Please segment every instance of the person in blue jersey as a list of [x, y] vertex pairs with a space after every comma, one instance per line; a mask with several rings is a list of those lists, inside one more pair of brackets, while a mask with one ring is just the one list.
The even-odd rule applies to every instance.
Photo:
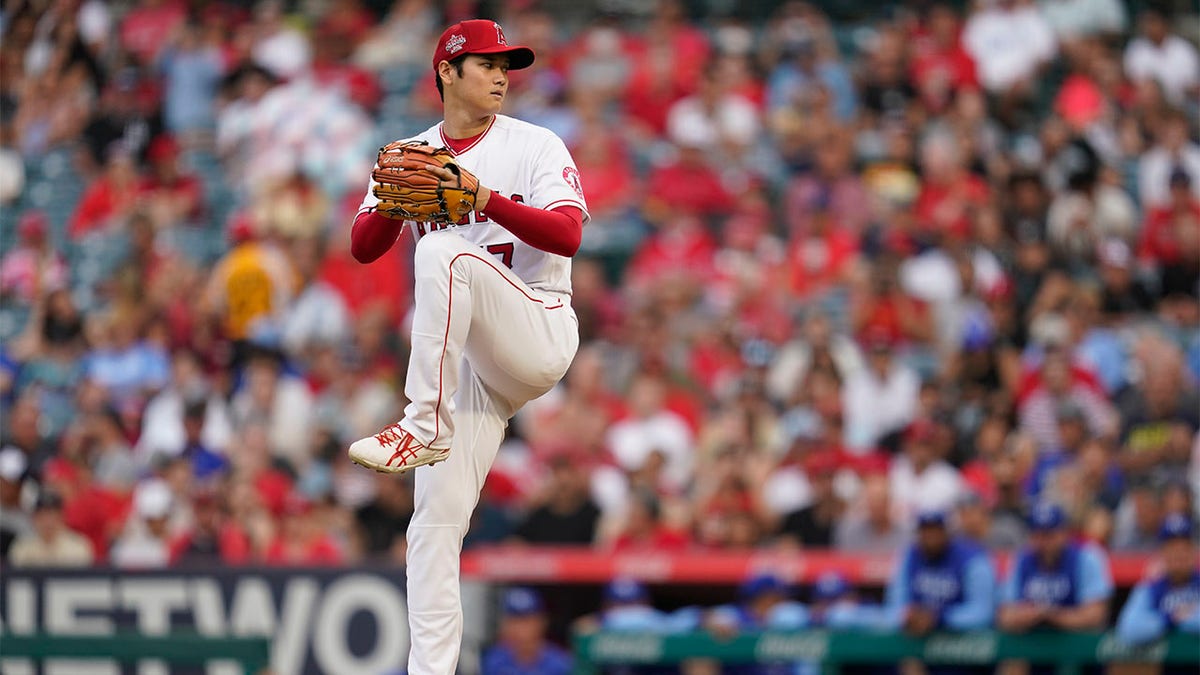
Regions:
[[702, 617], [699, 608], [686, 607], [673, 612], [666, 612], [655, 609], [649, 602], [649, 596], [646, 587], [635, 580], [627, 578], [616, 578], [606, 586], [603, 593], [604, 606], [598, 618], [599, 628], [610, 631], [631, 632], [643, 632], [665, 634], [689, 632], [698, 628]]
[[1197, 561], [1197, 549], [1193, 537], [1193, 523], [1183, 514], [1172, 514], [1164, 520], [1159, 534], [1161, 569], [1151, 573], [1135, 587], [1120, 613], [1116, 630], [1117, 637], [1125, 642], [1136, 645], [1154, 641], [1175, 630], [1200, 634], [1200, 566]]
[[863, 608], [858, 599], [855, 590], [841, 573], [829, 570], [818, 577], [813, 587], [811, 601], [808, 607], [809, 625], [814, 627], [847, 628], [859, 624], [858, 618]]
[[894, 571], [886, 592], [885, 609], [881, 618], [882, 627], [901, 629], [910, 635], [923, 636], [936, 630], [965, 631], [991, 627], [995, 611], [996, 573], [989, 557], [982, 547], [966, 538], [952, 536], [948, 529], [945, 514], [939, 511], [919, 513], [916, 541], [903, 556]]
[[763, 573], [752, 576], [742, 583], [738, 591], [739, 602], [734, 605], [719, 606], [711, 610], [707, 622], [710, 628], [720, 634], [735, 634], [743, 631], [766, 630], [788, 630], [804, 628], [808, 625], [808, 612], [804, 605], [791, 599], [791, 594], [788, 584], [775, 574]]
[[1034, 507], [1029, 516], [1029, 545], [1015, 556], [1001, 593], [1001, 607], [998, 617], [998, 626], [1003, 630], [1019, 633], [1043, 626], [1063, 630], [1096, 630], [1105, 626], [1108, 619], [1108, 605], [1113, 593], [1113, 585], [1107, 555], [1097, 547], [1072, 541], [1065, 513], [1061, 506], [1053, 503], [1042, 503]]
[[[749, 577], [739, 587], [737, 604], [719, 606], [711, 610], [705, 624], [713, 634], [721, 638], [732, 638], [740, 633], [770, 630], [780, 631], [797, 630], [808, 627], [808, 612], [804, 605], [792, 599], [789, 585], [778, 576], [767, 572]], [[796, 675], [801, 665], [794, 663], [758, 663], [735, 666], [725, 666], [719, 671], [727, 675]]]
[[483, 675], [566, 675], [572, 671], [572, 659], [568, 653], [548, 642], [545, 636], [547, 626], [544, 605], [540, 596], [535, 590], [523, 587], [513, 587], [503, 595], [502, 616], [498, 632], [499, 643], [484, 653], [481, 671]]

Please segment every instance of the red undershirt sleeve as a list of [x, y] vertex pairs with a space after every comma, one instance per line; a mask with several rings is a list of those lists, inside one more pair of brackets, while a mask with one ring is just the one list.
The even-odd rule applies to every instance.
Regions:
[[514, 234], [523, 242], [540, 250], [570, 258], [578, 251], [581, 242], [583, 222], [583, 211], [576, 206], [564, 205], [548, 211], [525, 205], [493, 192], [483, 213], [489, 218]]
[[392, 247], [398, 238], [403, 228], [403, 221], [388, 218], [374, 211], [363, 211], [356, 216], [351, 233], [351, 253], [357, 261], [364, 264], [372, 262], [380, 257]]

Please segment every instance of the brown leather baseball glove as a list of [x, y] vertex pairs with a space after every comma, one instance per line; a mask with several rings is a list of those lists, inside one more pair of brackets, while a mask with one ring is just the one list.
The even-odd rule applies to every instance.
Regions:
[[[445, 148], [435, 148], [421, 141], [400, 142], [396, 141], [381, 148], [372, 178], [377, 183], [372, 191], [379, 201], [376, 211], [389, 218], [421, 222], [456, 223], [474, 209], [479, 185], [475, 176], [455, 163], [453, 154]], [[445, 167], [458, 177], [458, 187], [443, 187], [438, 176], [427, 169], [431, 167]]]

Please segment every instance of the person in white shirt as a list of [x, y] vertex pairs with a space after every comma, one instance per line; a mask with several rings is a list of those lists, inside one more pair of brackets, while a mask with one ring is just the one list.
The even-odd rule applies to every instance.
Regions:
[[867, 366], [849, 376], [842, 391], [842, 404], [844, 420], [844, 440], [849, 451], [855, 454], [870, 452], [882, 438], [907, 426], [915, 416], [920, 384], [919, 376], [913, 369], [895, 361], [892, 355], [892, 345], [886, 336], [871, 334], [866, 339]]
[[1039, 0], [1039, 8], [1060, 41], [1076, 40], [1097, 35], [1120, 35], [1126, 31], [1128, 20], [1123, 0]]
[[937, 455], [935, 446], [937, 430], [931, 422], [919, 419], [905, 433], [904, 452], [893, 461], [889, 475], [894, 509], [901, 522], [907, 522], [918, 513], [929, 511], [950, 511], [957, 504], [963, 494], [963, 481], [958, 471]]
[[1057, 46], [1053, 31], [1037, 6], [1022, 0], [988, 0], [967, 20], [962, 37], [965, 48], [975, 61], [981, 85], [993, 94], [1006, 94], [1020, 89], [1032, 93], [1033, 79], [1040, 67], [1056, 55]]
[[1140, 16], [1141, 35], [1129, 42], [1124, 55], [1125, 74], [1133, 81], [1154, 80], [1159, 83], [1167, 100], [1175, 106], [1183, 105], [1190, 99], [1193, 104], [1200, 91], [1200, 57], [1195, 46], [1182, 37], [1170, 33], [1170, 21], [1162, 12], [1155, 8], [1146, 8]]
[[640, 377], [633, 384], [628, 397], [632, 416], [613, 425], [609, 430], [608, 443], [613, 456], [621, 467], [631, 472], [639, 471], [654, 453], [661, 453], [665, 461], [664, 478], [671, 489], [682, 490], [690, 479], [693, 460], [693, 434], [682, 417], [663, 407], [665, 393], [661, 382], [651, 377]]
[[1191, 177], [1191, 188], [1195, 198], [1200, 200], [1200, 146], [1188, 138], [1188, 119], [1184, 113], [1174, 113], [1163, 119], [1157, 132], [1157, 144], [1140, 157], [1138, 169], [1139, 195], [1142, 209], [1146, 210], [1158, 206], [1165, 206], [1170, 204], [1170, 175], [1178, 169]]

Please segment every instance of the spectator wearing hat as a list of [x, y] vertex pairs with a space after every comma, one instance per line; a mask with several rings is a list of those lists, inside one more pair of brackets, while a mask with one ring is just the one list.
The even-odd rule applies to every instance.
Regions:
[[992, 626], [995, 613], [996, 574], [990, 558], [980, 546], [964, 538], [953, 536], [948, 529], [945, 513], [938, 511], [924, 511], [918, 515], [916, 540], [903, 554], [894, 570], [886, 592], [884, 609], [873, 621], [889, 629], [900, 629], [911, 635], [924, 636], [935, 630], [963, 631], [983, 629]]
[[46, 214], [41, 211], [31, 210], [23, 214], [17, 224], [19, 240], [16, 246], [9, 250], [0, 261], [0, 298], [11, 298], [21, 305], [32, 306], [49, 290], [64, 287], [68, 279], [68, 270], [62, 258], [54, 249], [49, 237], [49, 224]]
[[525, 587], [513, 587], [505, 592], [502, 602], [502, 615], [498, 629], [498, 643], [485, 652], [482, 662], [482, 672], [509, 675], [565, 675], [571, 672], [572, 660], [567, 652], [548, 642], [546, 637], [547, 619], [544, 604], [538, 591]]
[[0, 449], [0, 560], [7, 560], [9, 550], [15, 539], [33, 532], [33, 524], [23, 502], [23, 489], [27, 473], [28, 463], [24, 452], [11, 444]]
[[1197, 565], [1197, 550], [1194, 538], [1194, 526], [1187, 516], [1173, 514], [1163, 521], [1159, 534], [1159, 552], [1162, 568], [1152, 572], [1136, 586], [1120, 613], [1116, 629], [1117, 637], [1129, 644], [1143, 644], [1158, 639], [1168, 632], [1176, 630], [1200, 634], [1200, 569]]
[[1057, 504], [1044, 502], [1034, 507], [1029, 517], [1029, 545], [1016, 555], [1001, 591], [1001, 606], [998, 616], [998, 626], [1004, 630], [1021, 633], [1042, 626], [1070, 631], [1096, 630], [1106, 626], [1109, 602], [1114, 591], [1107, 558], [1100, 547], [1072, 542], [1065, 511]]
[[33, 531], [18, 537], [13, 543], [9, 551], [8, 560], [13, 567], [86, 567], [91, 565], [94, 557], [92, 546], [86, 538], [68, 528], [64, 520], [63, 500], [57, 493], [43, 492], [39, 497], [33, 512]]

